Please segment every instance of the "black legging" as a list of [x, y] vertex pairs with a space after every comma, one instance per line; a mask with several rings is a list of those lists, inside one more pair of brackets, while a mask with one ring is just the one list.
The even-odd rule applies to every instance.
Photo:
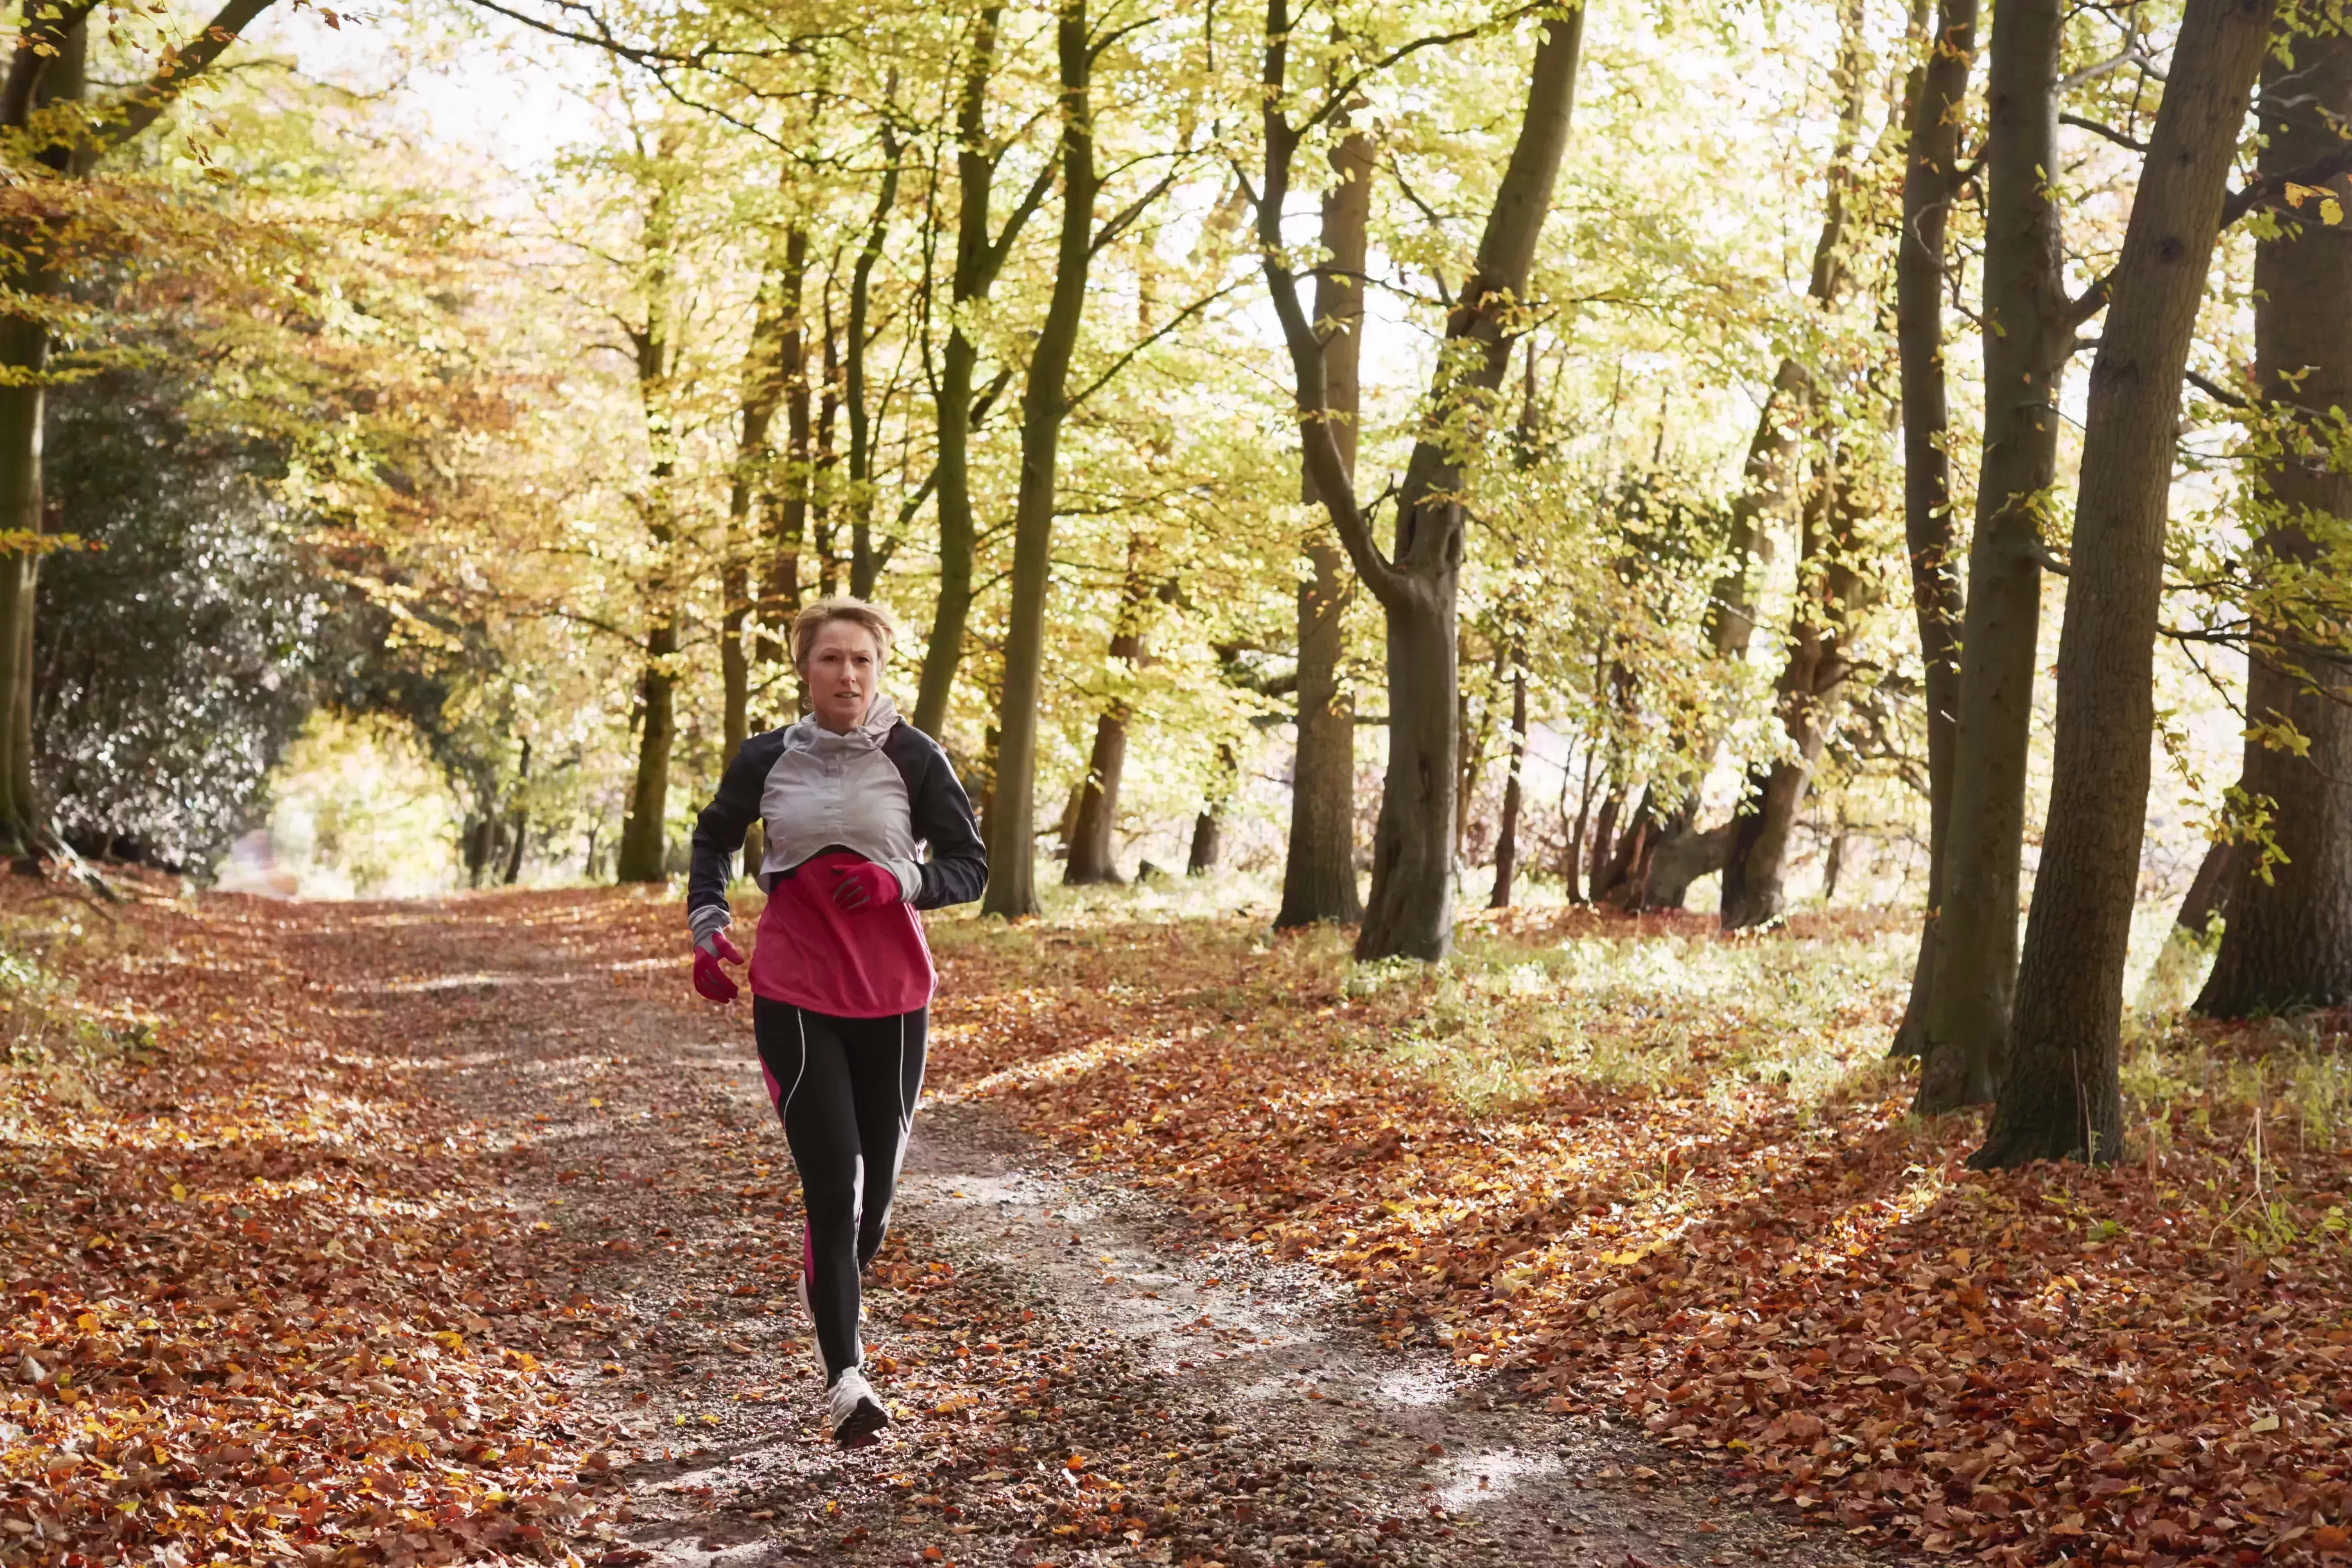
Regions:
[[755, 1037], [772, 1100], [778, 1111], [803, 1184], [813, 1273], [808, 1295], [828, 1380], [863, 1363], [858, 1335], [860, 1274], [880, 1249], [922, 1081], [928, 1009], [877, 1018], [844, 1019], [766, 998], [754, 998]]

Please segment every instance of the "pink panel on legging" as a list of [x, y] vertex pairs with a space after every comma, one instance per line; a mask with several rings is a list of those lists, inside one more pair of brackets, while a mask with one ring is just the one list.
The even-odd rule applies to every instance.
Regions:
[[761, 1063], [762, 1075], [771, 1099], [772, 1108], [778, 1109], [780, 1115], [782, 1088], [763, 1059]]

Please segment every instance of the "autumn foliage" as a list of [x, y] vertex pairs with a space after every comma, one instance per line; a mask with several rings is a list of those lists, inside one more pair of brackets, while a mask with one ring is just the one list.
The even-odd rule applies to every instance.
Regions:
[[[1907, 1120], [1904, 1077], [1876, 1060], [1903, 980], [1900, 934], [1861, 917], [1730, 939], [1695, 918], [1521, 912], [1483, 926], [1452, 969], [1349, 969], [1336, 934], [1274, 940], [1241, 919], [1170, 919], [1095, 906], [1059, 924], [940, 923], [943, 985], [932, 1093], [996, 1106], [1075, 1159], [1179, 1204], [1203, 1227], [1351, 1280], [1363, 1315], [1400, 1347], [1441, 1351], [1517, 1399], [1636, 1421], [1664, 1447], [1718, 1464], [1727, 1489], [1919, 1549], [2021, 1563], [2315, 1561], [2345, 1547], [2346, 1469], [2335, 1426], [2352, 1393], [2336, 1081], [2340, 1021], [2142, 1040], [2133, 1068], [2136, 1147], [2122, 1166], [1966, 1173], [1969, 1128]], [[500, 1189], [501, 1152], [479, 1116], [432, 1091], [402, 1021], [448, 1025], [353, 934], [436, 919], [430, 908], [359, 907], [331, 933], [304, 907], [150, 895], [111, 916], [20, 878], [5, 885], [5, 917], [61, 976], [11, 984], [5, 1438], [0, 1556], [24, 1563], [113, 1561], [120, 1552], [387, 1563], [600, 1556], [615, 1529], [607, 1452], [567, 1390], [556, 1342], [593, 1378], [598, 1314], [559, 1279], [585, 1244], [535, 1230]], [[500, 900], [597, 986], [688, 1009], [667, 902], [574, 892]], [[741, 1176], [779, 1150], [748, 1137], [714, 1154]], [[970, 1372], [971, 1396], [1000, 1403], [1030, 1374]], [[925, 1374], [925, 1410], [957, 1407], [953, 1363]], [[757, 1190], [790, 1209], [785, 1166]], [[578, 1203], [617, 1204], [591, 1171]]]
[[[2163, 1080], [2151, 1042], [2138, 1159], [2112, 1170], [2040, 1167], [2021, 1175], [1965, 1173], [1971, 1127], [1908, 1119], [1909, 1083], [1876, 1060], [1902, 995], [1900, 965], [1870, 921], [1802, 920], [1791, 932], [1741, 941], [1693, 916], [1627, 921], [1552, 911], [1487, 927], [1469, 974], [1351, 979], [1331, 940], [1268, 942], [1240, 921], [1181, 928], [1132, 922], [1016, 933], [958, 930], [941, 1008], [941, 1092], [1002, 1100], [1033, 1131], [1175, 1199], [1220, 1230], [1346, 1274], [1394, 1336], [1511, 1373], [1530, 1399], [1634, 1417], [1664, 1444], [1721, 1462], [1738, 1491], [1926, 1549], [2021, 1563], [2287, 1559], [2343, 1549], [2347, 1473], [2335, 1426], [2352, 1398], [2345, 1215], [2334, 1204], [2352, 1156], [2321, 1101], [2240, 1060], [2274, 1044], [2244, 1030], [2189, 1042], [2202, 1081]], [[2339, 1032], [2307, 1058], [2332, 1076]]]

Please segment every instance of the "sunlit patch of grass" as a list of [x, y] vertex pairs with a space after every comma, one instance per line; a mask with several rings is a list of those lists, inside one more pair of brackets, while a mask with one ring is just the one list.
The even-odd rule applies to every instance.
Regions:
[[1499, 1111], [1540, 1095], [1563, 1078], [1602, 1087], [1698, 1095], [1726, 1112], [1749, 1086], [1771, 1086], [1809, 1112], [1835, 1099], [1879, 1095], [1899, 1068], [1884, 1062], [1886, 1034], [1908, 978], [1911, 939], [1893, 931], [1832, 932], [1799, 942], [1783, 935], [1727, 939], [1701, 930], [1577, 934], [1544, 946], [1503, 934], [1468, 933], [1454, 959], [1440, 970], [1390, 963], [1360, 966], [1346, 983], [1350, 996], [1412, 997], [1412, 1018], [1392, 1047], [1474, 1109]]

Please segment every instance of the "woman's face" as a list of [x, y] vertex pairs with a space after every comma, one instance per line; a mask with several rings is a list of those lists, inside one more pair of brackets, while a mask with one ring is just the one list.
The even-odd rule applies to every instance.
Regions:
[[807, 687], [814, 715], [824, 728], [844, 733], [863, 722], [876, 690], [882, 658], [873, 633], [854, 621], [834, 620], [818, 629], [801, 671]]

